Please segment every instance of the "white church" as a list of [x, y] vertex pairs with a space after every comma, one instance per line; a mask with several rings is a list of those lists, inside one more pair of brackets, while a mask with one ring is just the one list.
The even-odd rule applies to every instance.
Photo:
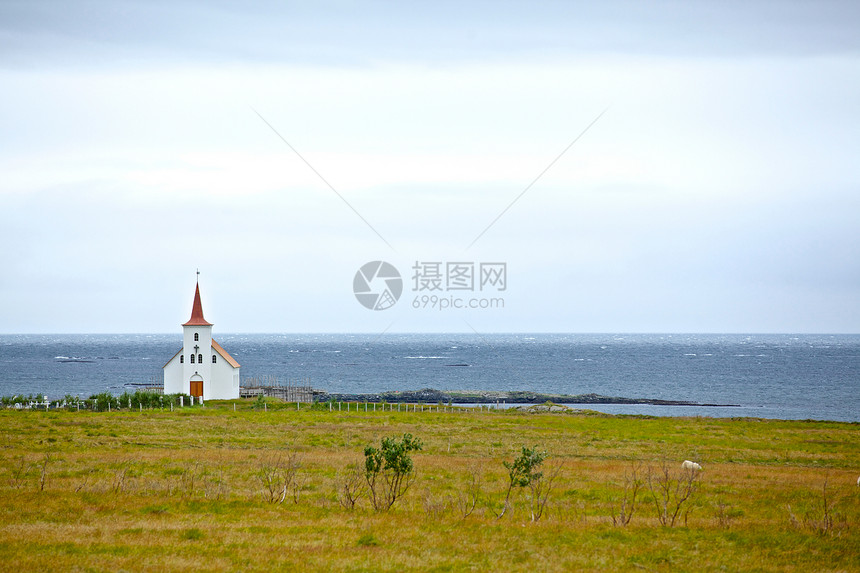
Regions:
[[240, 364], [212, 338], [212, 324], [204, 319], [198, 282], [196, 287], [190, 319], [183, 325], [183, 348], [163, 366], [164, 394], [182, 393], [208, 400], [213, 399], [238, 399], [240, 395]]

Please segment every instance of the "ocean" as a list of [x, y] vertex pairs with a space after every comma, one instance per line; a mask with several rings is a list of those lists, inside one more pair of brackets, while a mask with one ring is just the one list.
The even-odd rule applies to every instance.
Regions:
[[[227, 334], [215, 337], [242, 365], [242, 377], [274, 377], [282, 384], [307, 385], [332, 393], [363, 393], [430, 388], [441, 390], [516, 390], [566, 394], [585, 394], [739, 405], [731, 407], [628, 405], [588, 405], [592, 409], [610, 413], [670, 416], [755, 417], [779, 419], [809, 419], [860, 422], [860, 335], [523, 334]], [[118, 395], [138, 384], [161, 383], [161, 367], [181, 348], [180, 334], [54, 335], [0, 335], [0, 396], [43, 393], [53, 400], [68, 394], [85, 397], [105, 390]]]

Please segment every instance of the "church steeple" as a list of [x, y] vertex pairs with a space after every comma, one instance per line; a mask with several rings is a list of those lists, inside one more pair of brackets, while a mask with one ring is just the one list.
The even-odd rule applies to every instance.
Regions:
[[202, 306], [198, 279], [196, 286], [190, 319], [182, 325], [182, 348], [163, 366], [165, 394], [183, 393], [206, 400], [213, 399], [237, 399], [240, 395], [240, 364], [212, 338], [213, 325], [205, 319]]
[[192, 310], [190, 319], [181, 326], [212, 326], [212, 324], [206, 321], [204, 317], [201, 302], [199, 288], [199, 283], [197, 283], [195, 293]]

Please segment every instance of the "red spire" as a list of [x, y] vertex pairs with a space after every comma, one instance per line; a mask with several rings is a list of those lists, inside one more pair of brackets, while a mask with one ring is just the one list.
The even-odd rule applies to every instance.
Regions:
[[212, 326], [212, 324], [206, 321], [203, 315], [203, 313], [199, 290], [199, 282], [196, 287], [192, 310], [191, 318], [181, 326]]

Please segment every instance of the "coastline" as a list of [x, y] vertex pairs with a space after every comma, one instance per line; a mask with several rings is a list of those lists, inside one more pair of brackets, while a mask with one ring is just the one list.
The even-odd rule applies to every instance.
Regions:
[[709, 407], [740, 407], [739, 404], [702, 403], [691, 401], [606, 396], [592, 393], [578, 395], [552, 394], [523, 391], [444, 391], [429, 388], [415, 391], [390, 391], [379, 393], [353, 394], [345, 393], [320, 393], [315, 395], [315, 401], [320, 402], [331, 401], [381, 403], [439, 403], [462, 404], [491, 404], [495, 403], [518, 404], [538, 404], [549, 402], [568, 405], [581, 404], [608, 404]]

